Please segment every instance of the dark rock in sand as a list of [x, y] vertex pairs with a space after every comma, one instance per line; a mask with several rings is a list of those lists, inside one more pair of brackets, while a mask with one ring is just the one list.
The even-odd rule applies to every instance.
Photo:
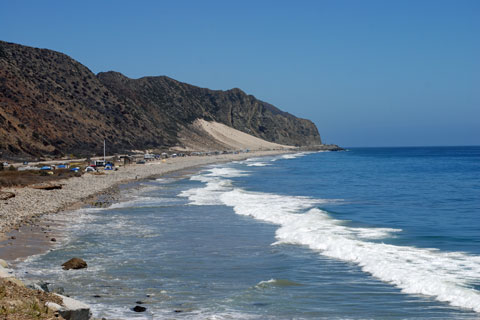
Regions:
[[66, 262], [62, 264], [64, 270], [76, 269], [80, 269], [87, 268], [87, 264], [84, 260], [75, 257]]
[[46, 190], [51, 190], [62, 189], [62, 185], [60, 184], [40, 183], [42, 184], [31, 185], [30, 187], [35, 189]]
[[10, 239], [15, 240], [17, 238], [15, 236], [11, 236]]
[[49, 241], [56, 242], [56, 238], [51, 238], [51, 240]]
[[180, 313], [184, 311], [182, 310], [177, 310], [179, 309], [173, 311], [176, 313]]
[[136, 312], [142, 312], [146, 311], [146, 308], [141, 306], [135, 306], [132, 310]]
[[[0, 200], [7, 200], [11, 198], [15, 197], [15, 194], [11, 192], [0, 192]], [[9, 202], [5, 203], [5, 204], [9, 204], [7, 203]]]
[[101, 296], [99, 295], [93, 295], [94, 298], [101, 298]]
[[145, 302], [139, 301], [134, 302], [137, 304], [143, 304]]

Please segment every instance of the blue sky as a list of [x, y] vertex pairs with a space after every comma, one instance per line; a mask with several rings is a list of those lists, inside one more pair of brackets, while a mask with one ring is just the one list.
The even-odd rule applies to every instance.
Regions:
[[297, 116], [310, 119], [316, 123], [325, 142], [349, 146], [480, 145], [480, 1], [404, 0], [320, 1], [178, 1], [0, 1], [0, 39], [7, 41], [64, 52], [96, 72], [114, 70], [134, 78], [150, 75], [166, 75], [181, 81], [214, 89], [238, 88]]

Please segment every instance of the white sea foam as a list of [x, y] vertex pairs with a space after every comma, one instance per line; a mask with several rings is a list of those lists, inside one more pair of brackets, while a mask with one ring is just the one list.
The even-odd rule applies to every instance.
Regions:
[[281, 156], [281, 159], [293, 159], [297, 158], [302, 157], [310, 153], [311, 152], [300, 152], [302, 153], [290, 154], [286, 154]]
[[299, 283], [294, 282], [287, 279], [269, 279], [271, 280], [261, 281], [255, 286], [255, 288], [259, 288], [278, 287], [297, 286], [301, 286], [301, 284]]
[[247, 166], [252, 167], [260, 167], [269, 166], [270, 164], [263, 162], [254, 162], [246, 164]]
[[[364, 228], [347, 226], [345, 221], [334, 219], [327, 213], [314, 207], [326, 200], [246, 191], [232, 186], [230, 181], [219, 176], [220, 170], [216, 170], [217, 175], [208, 178], [204, 187], [186, 191], [182, 194], [188, 197], [192, 204], [202, 205], [215, 204], [223, 204], [232, 207], [237, 214], [251, 217], [281, 226], [276, 232], [277, 244], [293, 244], [306, 246], [325, 256], [359, 265], [362, 270], [385, 282], [400, 288], [404, 293], [430, 296], [439, 301], [446, 302], [453, 306], [471, 309], [480, 313], [480, 292], [474, 289], [474, 284], [480, 282], [480, 256], [469, 255], [461, 252], [443, 252], [437, 249], [426, 249], [407, 246], [396, 246], [378, 242], [379, 239], [393, 236], [402, 230], [390, 228]], [[209, 174], [203, 174], [204, 179]]]

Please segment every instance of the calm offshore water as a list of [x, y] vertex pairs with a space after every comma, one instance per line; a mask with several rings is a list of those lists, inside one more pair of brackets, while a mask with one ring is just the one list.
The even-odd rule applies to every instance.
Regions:
[[[480, 319], [480, 147], [446, 147], [442, 148], [378, 148], [352, 149], [347, 152], [328, 152], [279, 156], [207, 167], [192, 176], [146, 181], [141, 191], [125, 190], [125, 200], [107, 209], [82, 209], [63, 216], [69, 227], [70, 238], [47, 254], [31, 258], [19, 265], [21, 276], [45, 279], [65, 288], [66, 293], [91, 304], [96, 317], [202, 319]], [[74, 256], [85, 258], [89, 266], [86, 270], [62, 272], [60, 264]], [[139, 299], [148, 310], [144, 313], [135, 313], [130, 310]]]

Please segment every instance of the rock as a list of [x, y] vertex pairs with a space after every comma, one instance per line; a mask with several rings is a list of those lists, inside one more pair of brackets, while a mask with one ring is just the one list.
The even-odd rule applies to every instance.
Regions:
[[62, 264], [64, 270], [76, 269], [80, 269], [87, 268], [87, 264], [84, 260], [75, 257]]
[[132, 308], [133, 311], [138, 312], [145, 312], [146, 310], [146, 308], [141, 306], [137, 306], [139, 305], [135, 306], [136, 307]]
[[1, 259], [0, 260], [0, 266], [4, 268], [8, 268], [8, 264], [5, 260]]
[[11, 236], [10, 239], [15, 240], [17, 238], [15, 236]]
[[145, 302], [139, 301], [134, 302], [137, 304], [143, 304]]
[[31, 289], [43, 291], [48, 293], [49, 291], [50, 293], [48, 286], [49, 283], [47, 282], [39, 281], [25, 280], [24, 283], [27, 288], [31, 288]]
[[7, 200], [11, 198], [15, 197], [15, 194], [11, 192], [1, 192], [0, 190], [0, 200]]
[[52, 242], [56, 242], [56, 238], [51, 238], [50, 241]]
[[53, 302], [46, 302], [45, 305], [46, 307], [54, 312], [56, 312], [61, 309], [63, 308], [63, 307]]
[[93, 295], [94, 298], [101, 298], [101, 296], [99, 295]]
[[56, 184], [42, 183], [40, 184], [32, 185], [29, 187], [36, 189], [45, 190], [49, 190], [62, 189], [62, 185], [60, 184]]
[[[92, 314], [88, 305], [84, 303], [74, 299], [64, 296], [58, 294], [54, 294], [60, 297], [63, 301], [63, 306], [56, 310], [64, 319], [69, 320], [88, 320], [91, 318]], [[52, 308], [57, 306], [51, 306]]]

